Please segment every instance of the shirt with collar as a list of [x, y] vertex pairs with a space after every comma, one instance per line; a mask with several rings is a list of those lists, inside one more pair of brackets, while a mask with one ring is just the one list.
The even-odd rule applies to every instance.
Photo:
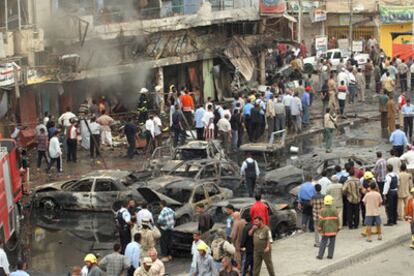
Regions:
[[406, 104], [402, 107], [401, 111], [404, 117], [413, 117], [414, 115], [414, 105], [410, 104], [411, 105]]
[[316, 193], [314, 186], [312, 182], [304, 182], [300, 187], [298, 195], [299, 201], [300, 202], [308, 201], [312, 199], [312, 198]]
[[49, 144], [49, 156], [52, 158], [57, 158], [61, 156], [62, 152], [60, 147], [60, 143], [57, 137], [55, 136], [51, 138]]
[[409, 143], [408, 142], [406, 135], [402, 130], [398, 129], [393, 132], [392, 133], [389, 140], [392, 145], [395, 146], [403, 146]]
[[198, 128], [204, 128], [204, 125], [202, 120], [205, 112], [205, 109], [202, 107], [201, 107], [197, 109], [195, 113], [195, 127]]
[[99, 135], [101, 131], [101, 127], [98, 123], [94, 122], [90, 122], [92, 123], [89, 123], [89, 128], [93, 136], [94, 135]]
[[393, 172], [389, 173], [388, 173], [385, 178], [385, 182], [383, 190], [383, 195], [387, 195], [390, 189], [390, 185], [393, 177], [397, 177], [397, 188], [399, 184], [399, 175]]
[[22, 270], [17, 270], [14, 272], [10, 273], [10, 276], [30, 276], [28, 273]]
[[249, 103], [248, 103], [244, 106], [243, 111], [243, 116], [249, 116], [251, 115], [251, 111], [253, 108], [254, 107], [253, 104]]
[[141, 245], [135, 241], [131, 241], [126, 247], [124, 256], [125, 255], [128, 258], [134, 268], [138, 268], [140, 265], [141, 247]]

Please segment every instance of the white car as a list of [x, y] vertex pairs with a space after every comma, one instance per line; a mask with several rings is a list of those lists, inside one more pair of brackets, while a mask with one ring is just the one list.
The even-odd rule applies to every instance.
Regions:
[[[345, 63], [349, 58], [351, 54], [343, 52], [341, 49], [331, 49], [326, 52], [326, 57], [330, 62], [332, 65], [334, 71], [336, 71], [336, 68], [340, 62], [341, 58], [342, 58]], [[305, 58], [303, 61], [304, 67], [304, 71], [308, 73], [315, 71], [317, 67], [318, 63], [318, 59], [315, 55], [311, 57]], [[369, 54], [361, 53], [355, 53], [353, 58], [357, 61], [359, 66], [362, 66], [366, 64], [369, 58]]]

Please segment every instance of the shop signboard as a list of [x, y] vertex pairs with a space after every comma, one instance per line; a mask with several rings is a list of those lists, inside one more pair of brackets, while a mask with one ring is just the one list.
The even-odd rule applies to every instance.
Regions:
[[326, 21], [327, 19], [327, 14], [325, 10], [319, 9], [315, 9], [310, 12], [310, 18], [312, 23]]
[[274, 14], [281, 13], [285, 12], [286, 8], [286, 4], [285, 0], [260, 0], [259, 8], [260, 14]]
[[[320, 4], [319, 1], [302, 1], [302, 6], [304, 14], [305, 13], [310, 13], [313, 9], [318, 8], [319, 8]], [[294, 1], [288, 1], [288, 8], [289, 12], [294, 13], [299, 13], [299, 9], [300, 9], [299, 5], [299, 1], [292, 0]]]
[[380, 19], [382, 24], [392, 24], [405, 23], [412, 22], [413, 20], [414, 6], [381, 6], [379, 7]]

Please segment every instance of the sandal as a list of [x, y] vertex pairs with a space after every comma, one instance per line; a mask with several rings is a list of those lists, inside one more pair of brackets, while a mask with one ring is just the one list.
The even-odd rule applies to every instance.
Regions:
[[378, 235], [378, 240], [382, 240], [382, 235]]
[[372, 242], [372, 240], [370, 239], [365, 240], [368, 242]]

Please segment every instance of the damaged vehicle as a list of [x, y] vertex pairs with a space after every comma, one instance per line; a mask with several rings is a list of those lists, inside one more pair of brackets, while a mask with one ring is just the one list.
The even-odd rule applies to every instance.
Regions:
[[281, 130], [272, 133], [271, 137], [268, 143], [261, 142], [255, 143], [250, 143], [244, 144], [240, 146], [241, 160], [242, 162], [246, 159], [249, 154], [252, 155], [252, 158], [257, 161], [260, 168], [266, 171], [271, 170], [277, 168], [280, 164], [277, 163], [278, 158], [277, 157], [281, 155], [285, 146], [286, 132], [285, 130]]
[[195, 214], [195, 207], [199, 204], [203, 204], [206, 206], [231, 198], [233, 194], [232, 190], [219, 187], [213, 182], [207, 182], [195, 181], [191, 179], [179, 178], [173, 181], [169, 179], [163, 182], [159, 177], [151, 182], [147, 187], [141, 187], [137, 189], [138, 191], [149, 205], [149, 208], [156, 217], [161, 211], [159, 204], [161, 200], [165, 200], [169, 206], [176, 211], [176, 225], [186, 223], [192, 220]]
[[[278, 205], [265, 200], [262, 201], [269, 207], [269, 224], [273, 237], [278, 238], [291, 233], [297, 229], [297, 224], [296, 226], [297, 218], [296, 211], [288, 208], [288, 205], [284, 204]], [[233, 198], [228, 200], [224, 200], [212, 205], [208, 208], [206, 210], [212, 217], [215, 223], [213, 227], [210, 231], [212, 236], [218, 228], [225, 229], [226, 225], [226, 219], [227, 215], [225, 212], [225, 207], [229, 204], [233, 205], [237, 211], [240, 211], [242, 218], [250, 217], [250, 209], [255, 202], [254, 198], [244, 198]], [[172, 233], [172, 242], [176, 251], [181, 251], [190, 252], [193, 239], [192, 237], [193, 233], [197, 231], [198, 223], [196, 222], [191, 222], [182, 224], [175, 227]]]
[[60, 209], [69, 210], [109, 211], [114, 211], [118, 210], [122, 201], [129, 199], [135, 199], [138, 203], [143, 201], [142, 197], [132, 185], [136, 181], [136, 177], [132, 175], [129, 171], [115, 170], [98, 170], [85, 175], [82, 178], [56, 182], [39, 186], [34, 191], [33, 202], [36, 207], [52, 210]]
[[263, 194], [268, 193], [276, 194], [276, 193], [285, 195], [288, 194], [291, 189], [299, 185], [304, 182], [304, 177], [303, 170], [291, 165], [288, 165], [283, 167], [273, 170], [266, 172], [259, 183], [259, 188]]
[[327, 177], [330, 178], [335, 172], [335, 166], [339, 165], [343, 168], [345, 164], [351, 160], [355, 163], [355, 166], [364, 170], [373, 168], [374, 164], [368, 161], [370, 159], [353, 155], [349, 153], [349, 150], [338, 148], [340, 149], [335, 149], [335, 152], [327, 153], [321, 151], [301, 156], [297, 159], [292, 161], [292, 164], [273, 170], [266, 172], [259, 186], [263, 192], [280, 193], [286, 195], [290, 194], [292, 189], [304, 182], [304, 174], [311, 174], [315, 180], [321, 179], [323, 170], [327, 172]]
[[151, 157], [144, 166], [146, 170], [153, 170], [160, 171], [162, 167], [165, 171], [167, 167], [172, 168], [176, 165], [181, 161], [201, 159], [210, 159], [229, 160], [224, 151], [219, 140], [203, 141], [195, 140], [197, 141], [190, 141], [184, 145], [178, 147], [174, 149], [170, 146], [157, 147], [154, 151]]

